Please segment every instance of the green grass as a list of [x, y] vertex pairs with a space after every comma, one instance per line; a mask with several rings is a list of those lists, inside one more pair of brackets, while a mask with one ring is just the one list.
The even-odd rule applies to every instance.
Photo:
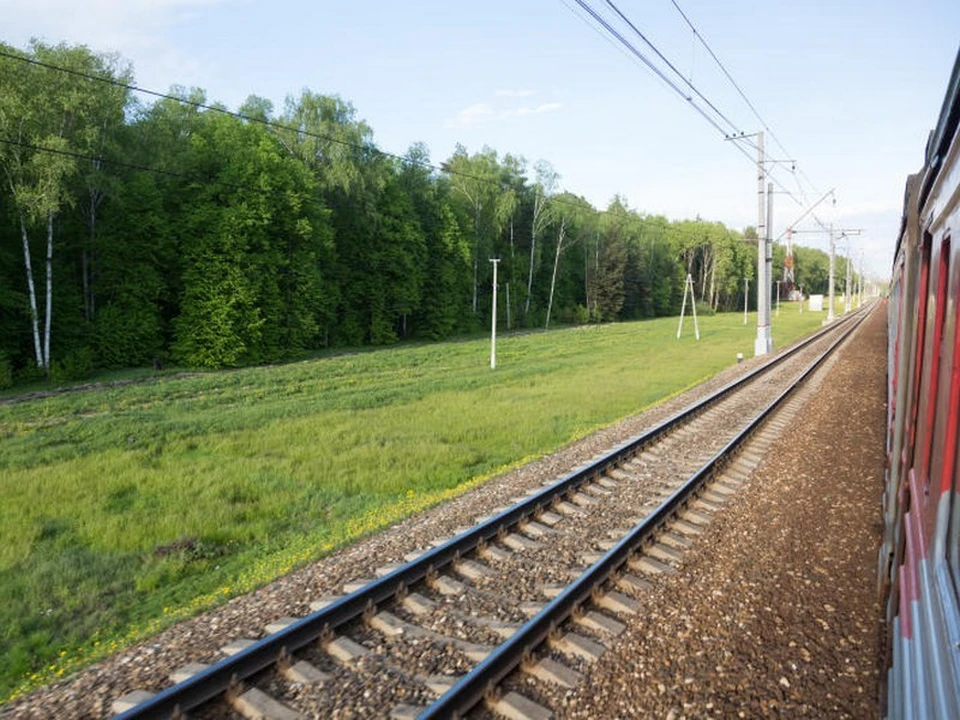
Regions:
[[[189, 615], [262, 584], [345, 543], [460, 492], [507, 468], [547, 452], [701, 381], [734, 362], [737, 351], [752, 357], [756, 318], [733, 313], [700, 319], [701, 341], [694, 341], [690, 322], [676, 341], [676, 318], [500, 337], [497, 371], [489, 370], [489, 340], [472, 340], [351, 354], [274, 367], [146, 380], [121, 387], [66, 393], [0, 407], [0, 698], [10, 698]], [[823, 314], [798, 311], [785, 302], [772, 325], [778, 347], [818, 327]]]

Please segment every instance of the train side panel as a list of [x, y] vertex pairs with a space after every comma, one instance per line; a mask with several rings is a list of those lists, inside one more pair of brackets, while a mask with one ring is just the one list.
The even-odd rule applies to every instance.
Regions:
[[958, 419], [960, 415], [960, 167], [960, 59], [959, 55], [938, 125], [927, 151], [926, 168], [909, 182], [904, 217], [891, 284], [889, 376], [888, 467], [884, 499], [885, 537], [880, 557], [881, 587], [887, 594], [888, 664], [886, 710], [891, 718], [960, 717], [960, 475], [958, 457]]

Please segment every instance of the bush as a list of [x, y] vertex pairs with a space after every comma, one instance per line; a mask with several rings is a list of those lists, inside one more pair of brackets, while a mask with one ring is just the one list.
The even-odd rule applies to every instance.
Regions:
[[14, 377], [13, 366], [8, 356], [4, 353], [0, 353], [0, 389], [7, 389], [13, 386], [14, 382]]
[[717, 313], [715, 311], [709, 303], [702, 301], [696, 301], [696, 311], [698, 316], [706, 317], [709, 316], [713, 316]]
[[94, 357], [91, 349], [85, 347], [72, 351], [66, 355], [62, 361], [56, 361], [51, 364], [50, 373], [50, 381], [55, 384], [61, 384], [68, 381], [82, 379], [90, 375], [94, 369]]

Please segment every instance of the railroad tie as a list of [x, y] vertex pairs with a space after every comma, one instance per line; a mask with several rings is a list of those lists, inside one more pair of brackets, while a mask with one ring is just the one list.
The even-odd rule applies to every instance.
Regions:
[[550, 658], [546, 657], [534, 663], [525, 664], [522, 669], [529, 674], [541, 681], [570, 689], [575, 688], [582, 679], [582, 674]]
[[428, 614], [436, 608], [436, 602], [418, 593], [411, 593], [404, 598], [402, 602], [403, 606], [411, 613], [417, 615], [423, 615]]
[[370, 651], [362, 645], [345, 636], [340, 636], [329, 642], [324, 645], [325, 651], [335, 659], [345, 664], [352, 664], [369, 655]]
[[615, 637], [620, 635], [626, 628], [625, 624], [603, 613], [592, 610], [574, 619], [576, 623], [595, 633], [611, 635]]
[[550, 720], [553, 716], [552, 712], [515, 691], [512, 691], [490, 704], [490, 709], [508, 720]]
[[196, 662], [190, 662], [176, 669], [169, 675], [169, 679], [176, 685], [187, 680], [198, 673], [208, 668], [208, 664]]
[[118, 715], [126, 712], [132, 709], [138, 705], [152, 698], [156, 694], [145, 690], [139, 689], [132, 691], [113, 701], [111, 708], [113, 714]]
[[341, 595], [332, 595], [330, 596], [325, 596], [309, 603], [309, 607], [312, 612], [316, 612], [323, 609], [344, 597]]
[[399, 704], [392, 709], [389, 715], [390, 720], [416, 720], [426, 708], [422, 706], [417, 706], [409, 704]]
[[597, 660], [602, 656], [606, 649], [601, 643], [573, 632], [569, 632], [556, 639], [550, 641], [551, 645], [556, 648], [559, 652], [569, 656], [578, 657], [589, 662], [593, 662]]
[[233, 640], [226, 645], [220, 648], [220, 652], [224, 655], [229, 656], [233, 656], [250, 647], [256, 644], [256, 640], [248, 638], [238, 638]]
[[616, 591], [609, 591], [596, 600], [596, 604], [602, 608], [618, 614], [622, 614], [631, 615], [636, 613], [639, 607], [638, 603], [631, 598]]
[[290, 682], [302, 685], [321, 685], [331, 680], [332, 676], [327, 673], [322, 671], [307, 661], [301, 660], [283, 670], [284, 677]]
[[248, 720], [298, 720], [301, 716], [296, 712], [267, 694], [258, 688], [252, 687], [230, 701], [236, 711]]

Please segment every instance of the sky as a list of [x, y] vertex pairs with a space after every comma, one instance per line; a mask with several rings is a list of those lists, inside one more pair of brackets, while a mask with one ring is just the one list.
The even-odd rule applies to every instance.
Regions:
[[[137, 86], [162, 92], [174, 85], [204, 88], [209, 99], [236, 109], [251, 93], [270, 99], [279, 112], [286, 97], [304, 90], [341, 96], [372, 129], [379, 148], [402, 155], [414, 142], [424, 142], [438, 165], [461, 143], [471, 153], [487, 147], [525, 158], [530, 169], [543, 158], [560, 174], [560, 186], [603, 209], [617, 193], [638, 211], [678, 219], [701, 217], [740, 230], [757, 222], [756, 140], [730, 142], [685, 100], [590, 21], [575, 0], [425, 0], [356, 2], [313, 0], [0, 0], [0, 40], [22, 48], [32, 39], [83, 44], [98, 52], [116, 52], [132, 63]], [[835, 192], [814, 211], [822, 222], [853, 231], [838, 243], [876, 279], [888, 276], [901, 215], [905, 177], [921, 168], [927, 136], [937, 119], [960, 42], [959, 0], [837, 0], [827, 3], [804, 0], [615, 0], [616, 6], [680, 73], [679, 86], [703, 105], [691, 86], [729, 119], [729, 128], [750, 134], [763, 130], [775, 192], [773, 236], [777, 237], [830, 188]], [[795, 226], [797, 243], [828, 250], [828, 235], [811, 217]], [[617, 28], [643, 53], [663, 65], [648, 45], [621, 21]], [[753, 107], [752, 111], [697, 37], [704, 39]], [[607, 0], [588, 1], [609, 20], [617, 18]], [[696, 27], [696, 36], [677, 9], [678, 5]]]

